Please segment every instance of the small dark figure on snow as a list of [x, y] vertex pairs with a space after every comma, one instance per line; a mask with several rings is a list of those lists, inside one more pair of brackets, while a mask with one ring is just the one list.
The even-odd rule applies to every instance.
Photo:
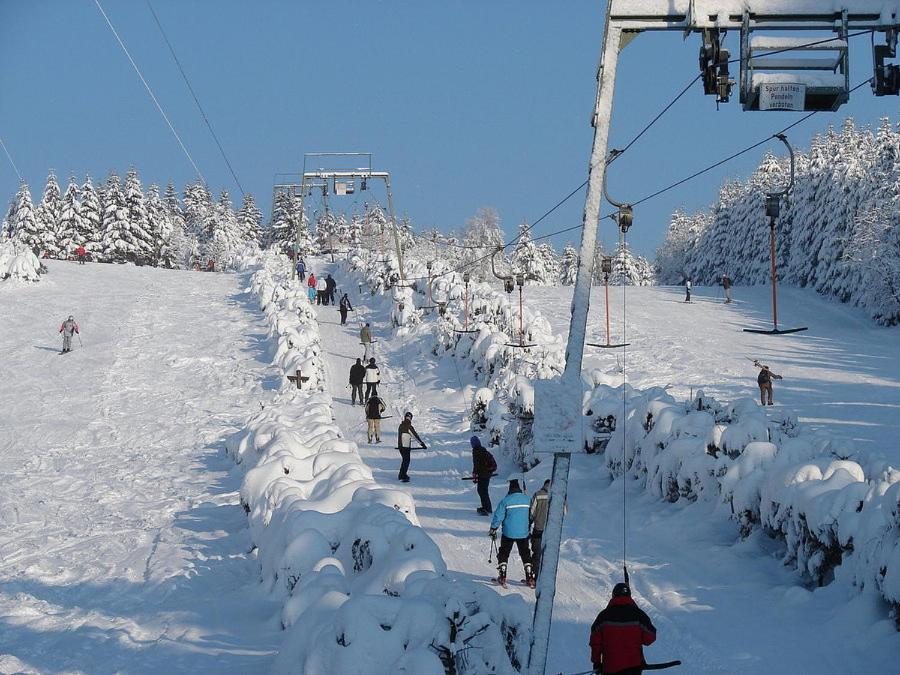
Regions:
[[301, 259], [299, 259], [296, 265], [296, 269], [298, 277], [301, 282], [305, 280], [305, 275], [306, 269], [304, 261]]
[[692, 280], [688, 277], [685, 282], [685, 286], [686, 292], [685, 302], [691, 302]]
[[63, 321], [58, 332], [63, 334], [63, 346], [62, 353], [66, 353], [71, 351], [71, 343], [73, 334], [80, 334], [79, 328], [72, 315], [69, 315], [67, 319]]
[[501, 540], [497, 557], [498, 563], [498, 573], [497, 582], [505, 587], [507, 575], [507, 564], [512, 547], [516, 545], [524, 566], [526, 584], [533, 588], [535, 584], [535, 577], [532, 569], [528, 538], [529, 534], [529, 498], [523, 493], [518, 480], [509, 480], [509, 492], [500, 503], [494, 512], [489, 533], [491, 539], [496, 539], [497, 531], [502, 525]]
[[723, 274], [721, 282], [724, 290], [724, 294], [725, 298], [724, 302], [727, 304], [732, 302], [732, 280], [727, 274]]
[[542, 537], [546, 524], [549, 507], [549, 495], [550, 479], [546, 479], [539, 490], [535, 492], [531, 499], [529, 513], [531, 525], [530, 539], [533, 569], [535, 578], [539, 577], [542, 554]]
[[406, 412], [403, 421], [399, 426], [398, 431], [398, 450], [401, 455], [401, 465], [399, 470], [398, 479], [402, 482], [409, 482], [410, 479], [408, 473], [410, 462], [411, 445], [413, 437], [420, 444], [422, 449], [426, 449], [427, 447], [418, 435], [412, 424], [413, 416], [411, 412]]
[[347, 293], [344, 293], [341, 298], [339, 304], [339, 310], [341, 318], [341, 325], [346, 325], [347, 316], [348, 312], [353, 310], [352, 306], [349, 300]]
[[[773, 405], [773, 389], [772, 380], [776, 379], [781, 380], [783, 376], [773, 373], [768, 366], [760, 363], [754, 360], [754, 364], [760, 371], [757, 380], [760, 392], [761, 405]], [[768, 398], [768, 404], [766, 401]]]
[[652, 645], [656, 638], [656, 630], [648, 616], [633, 602], [629, 585], [625, 583], [619, 583], [614, 586], [611, 600], [605, 609], [600, 612], [592, 625], [589, 644], [591, 648], [591, 658], [595, 673], [606, 675], [640, 675], [644, 667], [643, 646]]
[[366, 386], [365, 398], [367, 399], [377, 394], [377, 387], [380, 382], [380, 372], [376, 365], [374, 357], [371, 357], [365, 367], [365, 372], [364, 379]]
[[481, 501], [481, 505], [477, 510], [478, 515], [489, 516], [492, 512], [492, 506], [489, 491], [490, 478], [496, 472], [497, 464], [492, 454], [483, 447], [478, 436], [473, 435], [470, 439], [470, 444], [472, 448], [472, 460], [473, 464], [472, 475], [477, 487], [477, 492]]
[[328, 297], [328, 302], [333, 305], [335, 303], [335, 299], [336, 281], [332, 278], [331, 274], [327, 274], [325, 282], [326, 284], [326, 293]]
[[85, 264], [86, 260], [86, 255], [87, 255], [85, 247], [82, 245], [80, 245], [75, 249], [75, 253], [79, 264]]
[[363, 395], [363, 383], [365, 378], [366, 368], [362, 364], [360, 358], [357, 358], [355, 364], [351, 366], [349, 374], [349, 382], [351, 389], [351, 395], [352, 405], [355, 405], [358, 396], [360, 405], [364, 404], [365, 399]]
[[384, 412], [386, 407], [382, 399], [375, 395], [366, 400], [365, 409], [367, 424], [367, 429], [368, 441], [371, 445], [373, 436], [376, 443], [380, 443], [380, 421]]

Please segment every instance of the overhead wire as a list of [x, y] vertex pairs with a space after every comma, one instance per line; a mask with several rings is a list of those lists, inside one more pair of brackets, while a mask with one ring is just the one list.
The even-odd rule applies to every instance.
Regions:
[[205, 112], [191, 83], [151, 3], [150, 0], [145, 1], [164, 40], [195, 103], [200, 113], [202, 118], [215, 142], [239, 190], [243, 196], [245, 192], [227, 155]]
[[0, 147], [2, 147], [5, 154], [9, 162], [17, 176], [20, 182], [25, 182], [15, 163], [4, 142], [2, 136], [0, 136]]
[[192, 166], [203, 184], [206, 184], [206, 180], [168, 116], [132, 56], [122, 39], [103, 8], [99, 0], [93, 0], [128, 59], [147, 91], [159, 112], [165, 121]]

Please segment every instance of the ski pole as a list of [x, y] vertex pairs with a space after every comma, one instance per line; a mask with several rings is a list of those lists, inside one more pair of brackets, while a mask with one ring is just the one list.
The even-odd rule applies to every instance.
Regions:
[[80, 333], [76, 333], [76, 334], [78, 337], [81, 348], [83, 348], [83, 343], [80, 336]]

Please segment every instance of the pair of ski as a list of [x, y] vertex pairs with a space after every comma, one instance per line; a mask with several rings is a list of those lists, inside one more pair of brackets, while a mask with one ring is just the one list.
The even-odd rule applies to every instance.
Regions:
[[[509, 578], [505, 579], [501, 582], [499, 577], [495, 577], [491, 579], [492, 583], [493, 583], [502, 587], [505, 589], [509, 588], [510, 583]], [[536, 585], [529, 584], [527, 580], [523, 579], [516, 584], [529, 588], [534, 589]]]

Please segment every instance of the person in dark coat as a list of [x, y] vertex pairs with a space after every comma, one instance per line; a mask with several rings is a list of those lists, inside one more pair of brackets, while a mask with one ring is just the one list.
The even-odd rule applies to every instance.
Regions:
[[363, 390], [362, 386], [364, 381], [366, 369], [362, 364], [360, 358], [357, 358], [355, 364], [351, 366], [349, 374], [349, 383], [351, 387], [351, 393], [352, 405], [356, 405], [357, 395], [361, 405], [364, 403]]
[[692, 282], [691, 278], [687, 278], [685, 282], [685, 287], [686, 293], [685, 302], [691, 302]]
[[398, 478], [401, 482], [409, 482], [408, 468], [410, 464], [412, 439], [415, 438], [424, 450], [427, 447], [418, 435], [412, 424], [413, 416], [411, 412], [406, 412], [403, 421], [399, 426], [398, 431], [398, 450], [401, 455], [401, 463], [399, 471]]
[[367, 430], [368, 442], [372, 443], [373, 435], [376, 443], [380, 443], [380, 421], [384, 412], [386, 407], [382, 399], [375, 394], [365, 402], [365, 409], [367, 424]]
[[589, 644], [591, 648], [591, 659], [595, 672], [605, 675], [640, 675], [644, 666], [643, 647], [653, 644], [656, 638], [656, 630], [648, 616], [633, 602], [629, 585], [625, 583], [619, 583], [614, 586], [612, 597], [606, 608], [600, 612], [592, 625]]
[[333, 305], [335, 301], [334, 297], [336, 288], [336, 281], [332, 278], [331, 274], [327, 274], [325, 282], [326, 282], [326, 294], [327, 294], [329, 303]]
[[341, 325], [346, 325], [348, 311], [352, 311], [352, 307], [348, 296], [345, 292], [340, 299], [339, 310], [341, 318]]
[[470, 439], [470, 444], [472, 448], [472, 458], [473, 466], [472, 471], [473, 479], [477, 487], [477, 492], [481, 501], [481, 506], [477, 509], [478, 515], [489, 516], [492, 512], [492, 506], [489, 491], [490, 478], [495, 473], [497, 466], [495, 459], [489, 451], [483, 447], [478, 436], [473, 435]]
[[532, 568], [528, 537], [529, 533], [529, 498], [523, 494], [518, 479], [509, 480], [509, 492], [501, 501], [493, 515], [489, 535], [492, 539], [496, 539], [498, 529], [501, 529], [501, 541], [497, 555], [498, 567], [497, 583], [505, 587], [507, 574], [507, 564], [513, 545], [516, 545], [524, 566], [526, 584], [533, 588], [535, 584], [535, 579]]
[[732, 302], [732, 280], [727, 274], [723, 274], [721, 281], [724, 291], [725, 300], [723, 301], [727, 304]]
[[530, 540], [532, 557], [532, 563], [535, 577], [539, 577], [542, 554], [542, 536], [546, 525], [549, 508], [549, 489], [551, 481], [547, 478], [539, 490], [532, 496], [530, 504], [529, 515], [531, 526]]
[[[772, 380], [777, 379], [783, 379], [781, 375], [776, 374], [770, 370], [769, 366], [762, 364], [754, 360], [754, 364], [760, 371], [757, 380], [760, 392], [761, 405], [773, 405], [773, 391]], [[768, 397], [768, 403], [765, 401]]]

